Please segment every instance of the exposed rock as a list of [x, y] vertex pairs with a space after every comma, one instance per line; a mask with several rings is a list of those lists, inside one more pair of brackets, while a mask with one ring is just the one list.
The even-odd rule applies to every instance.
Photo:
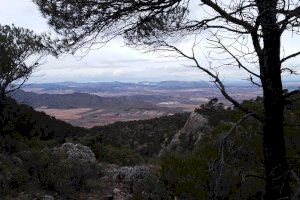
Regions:
[[133, 199], [132, 195], [127, 193], [128, 192], [125, 192], [118, 188], [115, 188], [113, 191], [113, 200], [129, 200]]
[[125, 166], [127, 167], [120, 167], [116, 173], [114, 177], [114, 181], [117, 183], [121, 183], [120, 182], [132, 184], [133, 183], [144, 183], [151, 175], [151, 171], [150, 167], [146, 166], [137, 166], [131, 167]]
[[54, 200], [54, 197], [51, 195], [45, 194], [42, 198], [42, 200]]
[[94, 163], [96, 162], [96, 158], [94, 153], [89, 147], [81, 145], [82, 144], [64, 143], [61, 147], [57, 148], [54, 149], [55, 152], [62, 152], [66, 153], [69, 159], [72, 159], [80, 161], [85, 163], [89, 162], [90, 163]]
[[[60, 199], [62, 198], [58, 198], [55, 194], [55, 196], [48, 194], [45, 193], [41, 191], [39, 192], [28, 192], [30, 193], [24, 192], [20, 192], [17, 196], [13, 195], [13, 197], [8, 197], [7, 199], [24, 200], [49, 200]], [[2, 200], [1, 197], [0, 199]]]
[[201, 139], [202, 136], [204, 131], [208, 129], [208, 119], [207, 119], [202, 115], [195, 112], [193, 112], [189, 117], [186, 123], [182, 129], [176, 133], [170, 143], [165, 145], [161, 150], [159, 153], [158, 157], [160, 158], [168, 154], [168, 153], [176, 151], [177, 152], [185, 152], [191, 150], [193, 150], [196, 144], [198, 144]]
[[142, 194], [142, 199], [150, 199], [150, 191], [152, 187], [149, 181], [152, 175], [152, 166], [126, 166], [120, 167], [116, 165], [104, 164], [104, 175], [100, 181], [105, 182], [105, 186], [102, 187], [102, 193], [105, 194], [101, 199], [125, 200], [129, 200], [134, 199], [134, 194], [138, 193]]

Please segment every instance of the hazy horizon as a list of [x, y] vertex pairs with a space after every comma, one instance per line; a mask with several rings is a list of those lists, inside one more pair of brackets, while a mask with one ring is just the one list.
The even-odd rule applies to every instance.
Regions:
[[[166, 80], [150, 81], [145, 80], [135, 81], [126, 81], [118, 80], [98, 81], [56, 81], [39, 82], [35, 81], [29, 81], [23, 85], [38, 84], [62, 84], [71, 83], [86, 84], [109, 83], [152, 83], [171, 82], [202, 82], [214, 84], [213, 83], [211, 80], [182, 80], [168, 79], [164, 79]], [[232, 79], [230, 80], [225, 80], [225, 83], [240, 83], [252, 85], [255, 87], [257, 87], [256, 86], [247, 80]], [[300, 80], [296, 79], [290, 79], [286, 80], [283, 80], [283, 83], [300, 83]]]

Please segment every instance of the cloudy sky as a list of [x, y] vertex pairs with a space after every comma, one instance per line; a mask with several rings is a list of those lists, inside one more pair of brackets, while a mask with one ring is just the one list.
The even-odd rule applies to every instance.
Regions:
[[[59, 82], [66, 81], [89, 82], [116, 81], [124, 81], [128, 82], [147, 81], [178, 80], [208, 80], [206, 76], [197, 69], [184, 66], [184, 62], [179, 60], [174, 57], [166, 57], [157, 53], [145, 53], [125, 46], [121, 39], [112, 41], [102, 48], [92, 51], [85, 57], [66, 55], [58, 59], [49, 57], [44, 60], [44, 64], [37, 69], [30, 80], [35, 83], [42, 82]], [[43, 18], [34, 4], [29, 0], [0, 0], [0, 24], [10, 24], [14, 23], [15, 25], [31, 29], [38, 33], [43, 32], [52, 31]], [[221, 76], [227, 79], [236, 80], [242, 80], [247, 77], [239, 71], [232, 68], [228, 68], [225, 70], [221, 70]], [[300, 44], [300, 40], [297, 41], [288, 39], [285, 45], [286, 52], [293, 52]], [[188, 41], [181, 44], [181, 46], [184, 50], [189, 51], [191, 43]], [[292, 77], [294, 80], [300, 77]], [[291, 36], [285, 36], [288, 38]], [[292, 65], [296, 65], [294, 62]]]

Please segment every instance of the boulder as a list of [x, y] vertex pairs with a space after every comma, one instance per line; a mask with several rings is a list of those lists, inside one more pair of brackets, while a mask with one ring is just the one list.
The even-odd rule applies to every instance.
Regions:
[[141, 198], [144, 199], [150, 199], [152, 188], [153, 190], [153, 183], [154, 181], [152, 172], [153, 168], [152, 166], [147, 166], [143, 165], [145, 166], [131, 166], [119, 167], [119, 168], [115, 170], [113, 178], [114, 186], [114, 191], [113, 189], [114, 196], [114, 200], [133, 199], [134, 194], [142, 194]]
[[133, 199], [133, 196], [132, 195], [125, 192], [118, 188], [115, 188], [113, 191], [113, 200], [129, 200]]
[[66, 153], [69, 159], [77, 160], [83, 163], [96, 163], [96, 158], [94, 153], [89, 147], [81, 145], [82, 144], [65, 143], [59, 147], [54, 149], [55, 152], [59, 152]]
[[115, 182], [120, 182], [132, 184], [133, 183], [139, 183], [143, 184], [151, 175], [151, 168], [148, 166], [136, 166], [132, 167], [127, 166], [123, 167], [120, 167], [113, 178]]
[[44, 196], [43, 194], [42, 200], [54, 200], [55, 198], [51, 195], [45, 194]]

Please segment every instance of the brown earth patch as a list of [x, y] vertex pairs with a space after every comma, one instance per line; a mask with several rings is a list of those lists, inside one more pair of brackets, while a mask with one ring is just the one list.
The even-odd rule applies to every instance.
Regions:
[[58, 119], [63, 120], [74, 120], [79, 119], [81, 118], [81, 114], [92, 110], [92, 108], [86, 108], [68, 109], [51, 109], [44, 107], [40, 107], [36, 109], [38, 111], [42, 111], [49, 115], [53, 116]]

